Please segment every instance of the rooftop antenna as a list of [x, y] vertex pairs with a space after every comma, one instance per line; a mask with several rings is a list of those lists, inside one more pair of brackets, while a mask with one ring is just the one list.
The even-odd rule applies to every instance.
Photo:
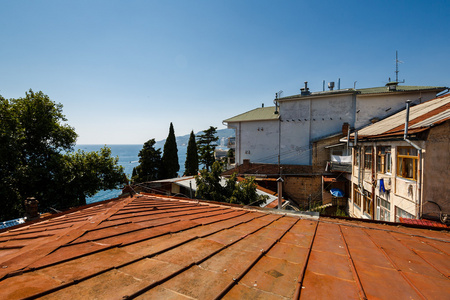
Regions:
[[[398, 77], [399, 70], [398, 69], [398, 65], [399, 63], [403, 63], [403, 61], [398, 60], [398, 52], [396, 49], [396, 72], [395, 70], [396, 76], [396, 80], [394, 81], [399, 82]], [[400, 83], [404, 83], [406, 81], [404, 80]]]

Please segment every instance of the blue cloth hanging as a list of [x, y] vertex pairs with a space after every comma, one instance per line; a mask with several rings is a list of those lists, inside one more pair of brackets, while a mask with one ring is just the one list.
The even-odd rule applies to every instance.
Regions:
[[384, 180], [382, 179], [380, 179], [380, 192], [386, 193], [384, 192], [386, 192], [384, 184]]

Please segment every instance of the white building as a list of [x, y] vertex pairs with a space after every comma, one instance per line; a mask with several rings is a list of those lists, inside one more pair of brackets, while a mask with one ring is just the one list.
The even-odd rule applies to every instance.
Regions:
[[394, 82], [381, 87], [362, 89], [349, 89], [331, 90], [320, 92], [310, 92], [305, 82], [305, 87], [301, 89], [302, 94], [276, 99], [277, 107], [258, 108], [225, 120], [229, 128], [234, 128], [236, 132], [236, 164], [241, 165], [246, 158], [254, 163], [302, 165], [312, 165], [312, 142], [341, 132], [344, 123], [348, 123], [350, 127], [358, 129], [371, 123], [384, 118], [403, 109], [406, 99], [412, 100], [415, 105], [435, 98], [437, 93], [444, 91], [446, 87], [412, 86], [400, 86]]

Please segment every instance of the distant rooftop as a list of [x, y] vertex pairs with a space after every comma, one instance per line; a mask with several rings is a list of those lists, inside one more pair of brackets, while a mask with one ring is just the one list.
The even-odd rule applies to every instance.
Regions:
[[176, 199], [147, 194], [103, 202], [42, 221], [20, 225], [11, 229], [0, 231], [0, 299], [46, 298], [50, 299], [303, 299], [442, 299], [450, 294], [450, 262], [449, 257], [450, 233], [442, 231], [363, 221], [312, 217], [299, 213], [207, 202]]
[[247, 112], [243, 113], [231, 118], [222, 121], [228, 123], [235, 122], [255, 121], [260, 120], [276, 120], [279, 118], [279, 114], [275, 114], [275, 106], [271, 106], [269, 107], [265, 107], [257, 108]]
[[350, 89], [328, 90], [324, 91], [312, 92], [310, 94], [306, 95], [299, 94], [285, 97], [278, 99], [281, 101], [285, 100], [289, 100], [307, 97], [314, 97], [330, 95], [339, 94], [349, 94], [347, 93], [363, 95], [380, 94], [386, 93], [387, 94], [411, 92], [424, 91], [434, 91], [438, 93], [448, 89], [447, 87], [423, 86], [409, 86], [395, 85], [396, 89], [390, 89], [389, 86], [393, 86], [388, 84], [386, 86], [369, 88], [356, 89], [348, 88]]

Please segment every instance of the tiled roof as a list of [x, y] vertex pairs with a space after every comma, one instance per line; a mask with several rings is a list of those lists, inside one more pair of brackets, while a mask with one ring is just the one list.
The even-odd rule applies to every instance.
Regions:
[[403, 218], [399, 218], [400, 222], [406, 224], [410, 224], [424, 226], [433, 227], [446, 228], [450, 229], [450, 226], [447, 225], [436, 221], [423, 219], [417, 219]]
[[223, 122], [229, 123], [234, 122], [244, 122], [248, 121], [267, 120], [276, 120], [279, 118], [279, 114], [275, 114], [275, 108], [273, 105], [272, 107], [268, 107], [258, 108], [252, 110], [241, 114], [231, 118], [224, 120]]
[[[414, 106], [410, 107], [410, 113], [408, 127], [408, 132], [412, 134], [429, 129], [430, 127], [441, 123], [450, 119], [450, 94], [448, 94], [425, 102]], [[374, 124], [372, 124], [358, 131], [358, 138], [367, 137], [373, 138], [390, 136], [403, 135], [406, 116], [406, 109], [393, 115]], [[355, 136], [353, 132], [352, 137]]]
[[276, 211], [204, 202], [188, 201], [151, 195], [139, 195], [132, 198], [119, 199], [75, 211], [36, 223], [23, 225], [0, 233], [0, 299], [40, 298], [47, 299], [296, 299], [372, 299], [442, 299], [450, 295], [450, 234], [446, 232], [328, 218], [304, 219], [301, 214], [276, 213]]

